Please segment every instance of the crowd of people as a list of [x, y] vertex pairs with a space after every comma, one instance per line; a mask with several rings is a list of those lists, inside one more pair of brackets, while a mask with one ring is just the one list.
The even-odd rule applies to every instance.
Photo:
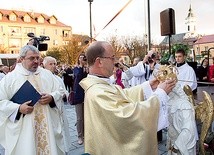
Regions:
[[[84, 52], [79, 55], [76, 65], [72, 67], [66, 65], [62, 67], [57, 66], [57, 60], [50, 56], [44, 57], [42, 63], [38, 49], [31, 45], [27, 45], [21, 48], [19, 60], [11, 72], [7, 66], [0, 64], [0, 143], [5, 149], [6, 155], [15, 155], [19, 154], [28, 155], [59, 155], [67, 153], [71, 146], [71, 139], [68, 128], [68, 122], [64, 103], [68, 101], [69, 94], [72, 94], [71, 104], [75, 106], [77, 120], [76, 124], [78, 135], [78, 144], [81, 145], [84, 143], [85, 153], [96, 155], [105, 154], [115, 154], [119, 155], [126, 154], [134, 154], [138, 155], [157, 154], [158, 140], [161, 140], [161, 130], [168, 127], [169, 131], [168, 138], [170, 140], [167, 147], [171, 153], [188, 155], [192, 155], [196, 154], [196, 142], [198, 138], [195, 118], [194, 109], [187, 97], [182, 99], [181, 95], [185, 96], [182, 87], [188, 84], [193, 91], [197, 89], [197, 80], [203, 82], [214, 82], [214, 67], [208, 67], [208, 58], [203, 60], [201, 66], [197, 68], [196, 74], [193, 69], [186, 61], [186, 52], [182, 49], [177, 50], [175, 54], [175, 68], [178, 73], [176, 78], [161, 81], [157, 79], [156, 74], [161, 66], [158, 53], [153, 51], [149, 51], [142, 60], [139, 58], [135, 58], [132, 65], [124, 64], [123, 60], [116, 60], [114, 49], [108, 42], [102, 41], [95, 41]], [[30, 106], [31, 100], [19, 104], [10, 100], [16, 93], [27, 79], [39, 93], [41, 97], [34, 106]], [[25, 151], [22, 150], [24, 145]]]

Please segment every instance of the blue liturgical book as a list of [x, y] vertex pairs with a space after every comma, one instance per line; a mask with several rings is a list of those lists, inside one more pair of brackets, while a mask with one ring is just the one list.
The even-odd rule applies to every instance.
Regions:
[[19, 89], [11, 99], [11, 101], [13, 101], [15, 103], [21, 104], [27, 101], [31, 101], [29, 100], [33, 101], [28, 105], [33, 106], [34, 106], [41, 97], [40, 93], [38, 92], [28, 80], [26, 80], [26, 81]]

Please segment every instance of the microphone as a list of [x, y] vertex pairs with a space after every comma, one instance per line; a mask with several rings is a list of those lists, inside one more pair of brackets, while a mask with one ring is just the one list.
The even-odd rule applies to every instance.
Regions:
[[122, 62], [122, 66], [123, 65], [128, 68], [130, 68], [128, 65]]

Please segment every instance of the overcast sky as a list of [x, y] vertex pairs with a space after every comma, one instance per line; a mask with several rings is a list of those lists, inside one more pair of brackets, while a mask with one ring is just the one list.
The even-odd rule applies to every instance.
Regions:
[[[107, 28], [102, 31], [102, 29], [111, 19], [129, 0], [95, 0], [92, 4], [92, 21], [96, 31], [96, 33], [100, 32], [96, 39], [100, 40], [104, 39], [108, 37], [112, 34], [115, 34], [119, 36], [124, 35], [133, 35], [142, 36], [146, 33], [147, 29], [145, 17], [147, 7], [145, 5], [145, 0], [133, 0], [127, 7]], [[192, 8], [193, 12], [196, 17], [197, 21], [196, 29], [199, 34], [214, 34], [214, 17], [213, 19], [214, 11], [214, 0], [150, 0], [151, 24], [151, 31], [152, 41], [159, 43], [162, 38], [160, 34], [160, 12], [168, 8], [173, 8], [175, 11], [176, 29], [176, 33], [182, 33], [187, 31], [187, 25], [185, 25], [185, 18], [187, 17], [190, 4], [191, 3]], [[1, 8], [4, 9], [21, 9], [25, 11], [34, 10], [34, 12], [40, 12], [49, 15], [55, 15], [58, 19], [60, 21], [72, 27], [74, 33], [84, 34], [89, 35], [90, 28], [89, 27], [89, 4], [88, 0], [37, 0], [33, 1], [27, 0], [0, 0]]]

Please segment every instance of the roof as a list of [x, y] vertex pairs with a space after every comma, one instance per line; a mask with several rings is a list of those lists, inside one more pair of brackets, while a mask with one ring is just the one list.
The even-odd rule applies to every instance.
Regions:
[[[172, 44], [176, 44], [174, 43], [179, 44], [184, 42], [184, 39], [183, 39], [186, 33], [182, 33], [178, 34], [172, 35], [170, 39], [171, 43]], [[164, 45], [169, 44], [169, 38], [167, 35], [160, 44], [160, 45]]]
[[203, 36], [196, 41], [195, 44], [200, 44], [209, 43], [213, 43], [214, 41], [214, 34], [210, 35]]
[[[4, 16], [2, 16], [2, 20], [0, 20], [0, 22], [4, 22], [19, 23], [24, 24], [45, 25], [43, 24], [47, 25], [56, 26], [67, 27], [71, 27], [57, 20], [56, 16], [55, 15], [49, 16], [43, 13], [39, 13], [26, 11], [10, 10], [0, 9], [0, 13]], [[13, 21], [9, 20], [9, 16], [12, 12], [13, 13], [17, 16], [17, 20], [15, 21]], [[31, 22], [25, 22], [23, 19], [23, 18], [27, 13], [31, 18]], [[37, 18], [40, 17], [41, 15], [44, 19], [44, 23], [38, 23]], [[49, 21], [49, 20], [54, 17], [56, 20], [56, 24], [51, 24]]]

